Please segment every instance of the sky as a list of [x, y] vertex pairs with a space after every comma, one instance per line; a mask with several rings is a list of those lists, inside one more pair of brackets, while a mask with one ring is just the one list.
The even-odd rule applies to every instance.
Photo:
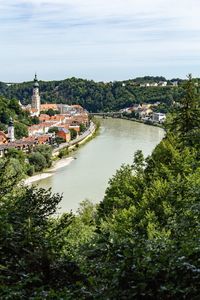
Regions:
[[140, 76], [151, 75], [155, 76], [160, 75], [170, 78], [185, 78], [188, 73], [192, 73], [194, 77], [200, 77], [200, 0], [92, 0], [0, 0], [0, 81], [9, 82], [31, 81], [36, 71], [40, 80], [59, 80], [71, 77], [76, 77], [101, 81], [124, 80]]

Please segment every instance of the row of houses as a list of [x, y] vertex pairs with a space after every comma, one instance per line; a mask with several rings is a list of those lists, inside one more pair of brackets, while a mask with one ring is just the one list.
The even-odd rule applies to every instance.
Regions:
[[17, 140], [13, 141], [9, 141], [8, 137], [7, 136], [4, 132], [0, 131], [0, 157], [2, 157], [7, 153], [8, 149], [13, 148], [20, 150], [21, 150], [28, 153], [33, 150], [36, 145], [47, 144], [51, 144], [51, 142], [53, 138], [52, 134], [45, 134], [41, 136], [24, 137], [24, 138]]
[[152, 108], [156, 106], [160, 103], [156, 103], [154, 104], [135, 104], [131, 107], [127, 108], [121, 110], [122, 113], [125, 112], [128, 114], [134, 113], [135, 117], [144, 121], [151, 121], [154, 123], [162, 123], [164, 122], [166, 118], [166, 114], [158, 112], [154, 112]]
[[[0, 130], [0, 157], [4, 155], [9, 148], [13, 148], [20, 149], [26, 152], [33, 148], [38, 144], [51, 144], [56, 136], [62, 138], [64, 142], [69, 142], [71, 139], [70, 129], [74, 129], [78, 135], [80, 131], [80, 125], [84, 124], [86, 128], [89, 124], [89, 120], [88, 113], [79, 105], [73, 105], [72, 107], [67, 105], [62, 105], [62, 109], [66, 109], [67, 113], [57, 114], [50, 116], [44, 112], [50, 109], [57, 111], [58, 110], [58, 106], [54, 104], [46, 104], [42, 108], [44, 113], [39, 115], [39, 124], [35, 124], [28, 127], [28, 137], [25, 137], [19, 140], [15, 140], [14, 128], [14, 124], [13, 120], [10, 120], [8, 128], [8, 134]], [[57, 127], [54, 133], [49, 129]]]
[[[142, 83], [141, 82], [140, 87], [166, 87], [168, 85], [167, 81], [160, 81], [160, 82]], [[178, 86], [178, 81], [174, 81], [170, 82], [170, 85], [175, 87]]]

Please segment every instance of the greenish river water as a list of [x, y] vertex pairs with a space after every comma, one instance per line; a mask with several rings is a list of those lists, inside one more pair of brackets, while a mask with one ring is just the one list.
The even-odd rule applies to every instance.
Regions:
[[58, 192], [63, 194], [63, 199], [60, 204], [61, 212], [73, 210], [75, 212], [78, 207], [80, 202], [87, 199], [95, 203], [100, 202], [103, 198], [108, 182], [109, 178], [111, 178], [123, 163], [132, 163], [133, 155], [136, 150], [141, 149], [145, 156], [149, 155], [163, 137], [164, 133], [163, 129], [135, 122], [125, 120], [108, 118], [110, 119], [100, 119], [101, 123], [100, 134], [95, 138], [83, 146], [72, 155], [77, 158], [72, 161], [69, 165], [57, 170], [53, 176], [42, 180], [36, 183], [41, 187], [47, 188], [51, 187], [53, 192]]

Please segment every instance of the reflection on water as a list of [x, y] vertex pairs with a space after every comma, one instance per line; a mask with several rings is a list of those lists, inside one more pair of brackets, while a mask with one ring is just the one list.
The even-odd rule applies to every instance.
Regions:
[[136, 150], [141, 149], [145, 156], [149, 155], [153, 149], [160, 141], [164, 135], [164, 131], [160, 128], [129, 121], [117, 119], [101, 119], [100, 135], [82, 147], [73, 154], [77, 159], [75, 160], [69, 165], [56, 171], [56, 172], [53, 176], [40, 181], [39, 186], [47, 188], [51, 187], [53, 192], [58, 192], [63, 194], [63, 199], [60, 204], [62, 212], [71, 210], [76, 211], [80, 202], [86, 198], [95, 203], [101, 201], [103, 198], [107, 184], [109, 179], [123, 163], [132, 163], [133, 155]]

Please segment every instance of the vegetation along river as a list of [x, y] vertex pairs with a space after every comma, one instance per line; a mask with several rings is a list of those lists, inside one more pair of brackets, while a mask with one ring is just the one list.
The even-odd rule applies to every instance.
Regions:
[[60, 205], [62, 212], [71, 210], [76, 211], [81, 201], [88, 199], [95, 203], [100, 202], [103, 198], [105, 190], [108, 185], [108, 181], [120, 167], [124, 163], [132, 163], [134, 152], [139, 149], [141, 149], [145, 156], [149, 155], [164, 136], [164, 132], [161, 128], [130, 121], [118, 119], [99, 119], [101, 123], [100, 134], [92, 140], [73, 153], [73, 155], [76, 159], [72, 161], [69, 165], [57, 170], [54, 175], [38, 182], [39, 187], [47, 188], [51, 187], [53, 192], [63, 193], [63, 199]]

